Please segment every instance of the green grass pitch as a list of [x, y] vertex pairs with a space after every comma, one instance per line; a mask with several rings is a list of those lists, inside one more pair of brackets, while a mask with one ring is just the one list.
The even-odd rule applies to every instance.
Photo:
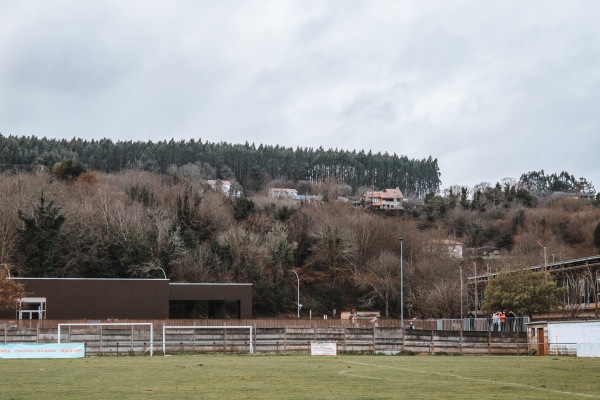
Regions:
[[483, 356], [378, 356], [341, 355], [336, 357], [313, 357], [306, 355], [201, 355], [189, 355], [142, 357], [91, 357], [82, 359], [0, 360], [0, 399], [7, 399], [306, 399], [600, 399], [600, 359], [567, 357]]

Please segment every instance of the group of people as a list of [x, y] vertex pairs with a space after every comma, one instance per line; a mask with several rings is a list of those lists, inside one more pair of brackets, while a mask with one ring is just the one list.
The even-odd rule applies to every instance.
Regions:
[[490, 330], [499, 332], [504, 331], [514, 331], [516, 322], [517, 315], [511, 310], [506, 313], [503, 311], [499, 311], [490, 315], [489, 320], [490, 326]]

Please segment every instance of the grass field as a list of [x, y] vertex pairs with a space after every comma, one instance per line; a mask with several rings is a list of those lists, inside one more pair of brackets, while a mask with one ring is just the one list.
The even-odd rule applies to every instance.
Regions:
[[290, 399], [600, 399], [600, 359], [585, 359], [572, 357], [464, 356], [366, 356], [345, 355], [336, 357], [315, 357], [296, 355], [185, 355], [168, 357], [102, 357], [78, 359], [30, 360], [0, 360], [0, 399]]

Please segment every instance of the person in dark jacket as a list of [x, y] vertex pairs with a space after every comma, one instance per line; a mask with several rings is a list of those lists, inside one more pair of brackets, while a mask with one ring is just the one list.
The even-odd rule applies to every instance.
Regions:
[[510, 331], [515, 331], [516, 329], [516, 319], [517, 317], [515, 313], [511, 310], [506, 314], [507, 319], [508, 329]]

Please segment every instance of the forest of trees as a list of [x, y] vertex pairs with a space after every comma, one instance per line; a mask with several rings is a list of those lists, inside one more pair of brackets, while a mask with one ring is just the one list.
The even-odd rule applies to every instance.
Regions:
[[[294, 203], [270, 199], [258, 193], [236, 198], [211, 190], [205, 180], [187, 175], [180, 170], [166, 174], [135, 169], [125, 169], [115, 172], [94, 171], [69, 160], [62, 160], [47, 168], [27, 172], [13, 169], [0, 175], [0, 262], [9, 266], [13, 275], [32, 277], [162, 277], [161, 267], [174, 282], [248, 282], [253, 284], [254, 312], [257, 316], [295, 315], [296, 279], [290, 268], [299, 274], [304, 310], [326, 314], [355, 307], [381, 310], [384, 315], [399, 316], [399, 238], [403, 236], [405, 313], [407, 317], [455, 317], [461, 314], [461, 279], [478, 273], [541, 264], [543, 260], [542, 243], [552, 260], [558, 261], [597, 254], [600, 213], [598, 202], [574, 198], [539, 197], [522, 183], [508, 180], [495, 184], [481, 184], [474, 188], [452, 187], [442, 193], [425, 195], [424, 202], [407, 203], [405, 210], [381, 212], [337, 201], [331, 196], [321, 203]], [[464, 243], [464, 257], [459, 260], [430, 250], [431, 240], [453, 238]], [[483, 258], [469, 249], [492, 245], [501, 250], [501, 257]], [[297, 182], [280, 179], [277, 184], [293, 185]]]
[[406, 196], [422, 198], [428, 193], [437, 191], [441, 183], [437, 159], [410, 160], [405, 156], [348, 151], [318, 148], [290, 148], [275, 146], [202, 142], [201, 140], [148, 142], [121, 141], [114, 143], [108, 139], [86, 141], [81, 139], [63, 140], [29, 137], [4, 136], [0, 134], [0, 165], [3, 169], [30, 168], [36, 165], [50, 167], [66, 160], [81, 163], [86, 169], [108, 173], [134, 169], [165, 174], [181, 172], [190, 177], [208, 179], [233, 180], [240, 184], [245, 193], [258, 192], [270, 180], [307, 181], [314, 184], [332, 180], [348, 185], [354, 193], [361, 187], [399, 187]]

